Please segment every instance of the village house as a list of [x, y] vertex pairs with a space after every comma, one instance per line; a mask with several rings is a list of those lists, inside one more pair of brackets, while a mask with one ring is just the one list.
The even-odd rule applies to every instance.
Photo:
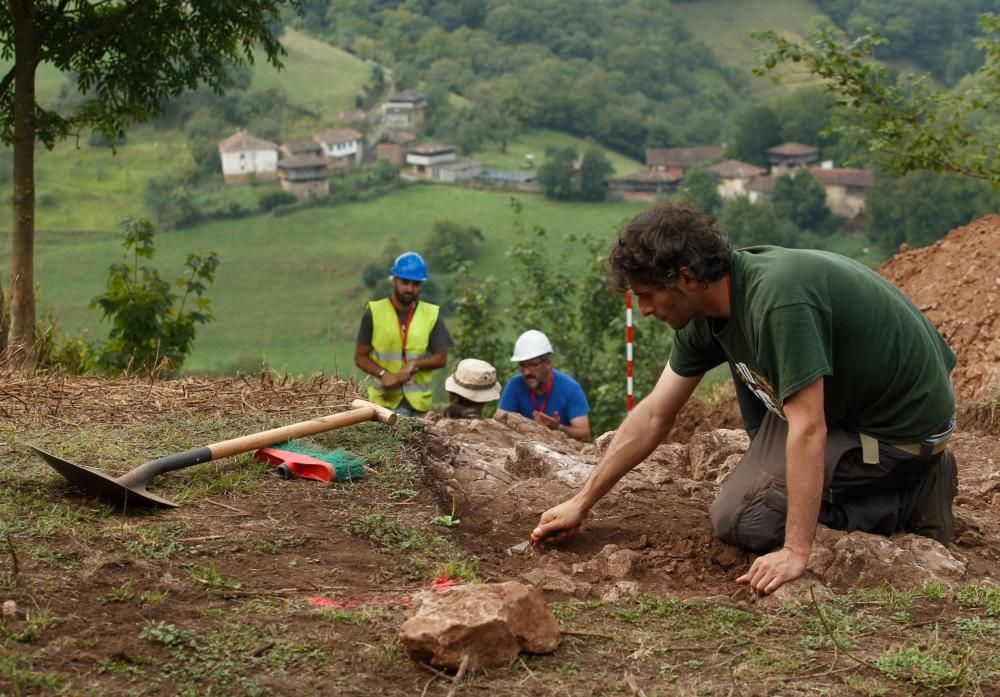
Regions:
[[647, 169], [635, 172], [620, 178], [611, 179], [607, 181], [609, 199], [616, 200], [651, 203], [656, 201], [660, 195], [675, 191], [684, 176], [677, 167], [666, 170]]
[[819, 151], [816, 147], [793, 142], [786, 142], [766, 150], [766, 156], [771, 166], [771, 174], [778, 176], [793, 173], [799, 169], [819, 163]]
[[282, 157], [291, 157], [303, 155], [309, 155], [322, 156], [322, 148], [318, 142], [313, 138], [302, 138], [287, 141], [281, 145], [281, 153]]
[[865, 169], [855, 168], [810, 167], [809, 171], [824, 187], [826, 191], [826, 206], [836, 215], [851, 219], [863, 213], [867, 191], [875, 184], [874, 172]]
[[291, 193], [301, 200], [310, 196], [323, 197], [329, 195], [329, 175], [326, 158], [316, 154], [302, 154], [283, 158], [278, 163], [278, 176], [282, 189]]
[[321, 132], [314, 135], [314, 140], [318, 143], [325, 158], [328, 169], [335, 170], [354, 165], [360, 165], [363, 157], [364, 141], [364, 135], [355, 129], [347, 128], [339, 128]]
[[411, 175], [416, 178], [434, 181], [440, 181], [442, 167], [456, 162], [457, 158], [455, 146], [436, 143], [429, 143], [416, 146], [410, 148], [406, 156], [406, 163], [412, 166]]
[[218, 143], [218, 147], [224, 179], [227, 184], [240, 184], [252, 181], [272, 181], [276, 178], [279, 149], [277, 144], [252, 136], [244, 130], [240, 130]]
[[376, 156], [380, 159], [385, 159], [395, 165], [401, 166], [406, 163], [406, 157], [409, 146], [416, 138], [414, 134], [404, 131], [396, 131], [384, 135], [376, 147]]
[[424, 124], [427, 103], [425, 95], [415, 90], [407, 90], [393, 95], [382, 105], [382, 114], [385, 125], [391, 128], [397, 128], [419, 130]]
[[748, 184], [756, 177], [767, 174], [767, 170], [749, 163], [736, 160], [725, 160], [709, 168], [710, 172], [714, 175], [717, 181], [717, 191], [723, 199], [735, 198], [737, 196], [745, 196], [749, 194]]
[[722, 158], [725, 148], [714, 146], [705, 147], [675, 148], [654, 148], [646, 150], [646, 164], [648, 169], [657, 171], [678, 173], [682, 177], [690, 169], [701, 164], [708, 164], [716, 162]]

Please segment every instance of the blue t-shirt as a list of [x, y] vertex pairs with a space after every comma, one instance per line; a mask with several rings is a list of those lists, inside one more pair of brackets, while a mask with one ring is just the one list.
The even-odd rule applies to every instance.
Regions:
[[533, 403], [529, 389], [520, 373], [509, 380], [502, 393], [498, 408], [508, 412], [519, 413], [529, 419], [533, 418], [536, 403], [540, 406], [545, 402], [543, 412], [551, 416], [558, 412], [561, 424], [568, 425], [572, 419], [589, 414], [589, 406], [582, 387], [571, 377], [557, 370], [553, 370], [553, 386], [547, 400], [544, 395], [535, 395], [535, 403]]

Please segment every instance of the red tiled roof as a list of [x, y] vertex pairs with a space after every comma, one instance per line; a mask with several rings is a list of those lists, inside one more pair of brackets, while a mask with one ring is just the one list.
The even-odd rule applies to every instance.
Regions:
[[834, 185], [854, 187], [872, 187], [874, 183], [874, 171], [858, 168], [832, 168], [824, 169], [820, 167], [810, 167], [809, 171], [818, 181], [825, 185]]
[[218, 143], [218, 147], [219, 151], [224, 153], [235, 152], [242, 152], [268, 150], [279, 150], [278, 145], [272, 142], [255, 137], [249, 134], [244, 130], [240, 130]]
[[767, 170], [749, 163], [744, 162], [737, 160], [726, 160], [709, 168], [712, 173], [722, 178], [749, 178], [766, 174]]
[[680, 181], [683, 177], [683, 172], [677, 169], [667, 170], [668, 171], [650, 170], [642, 170], [620, 177], [619, 181], [637, 182], [644, 183], [651, 182], [672, 183]]
[[421, 155], [430, 155], [441, 154], [455, 151], [455, 146], [446, 144], [434, 143], [426, 143], [409, 148], [410, 153]]
[[363, 134], [355, 129], [347, 128], [334, 129], [321, 132], [314, 135], [314, 139], [321, 143], [339, 143], [356, 141], [363, 138]]
[[786, 142], [768, 149], [765, 151], [769, 154], [788, 156], [793, 156], [818, 155], [818, 148], [814, 146], [793, 142]]
[[724, 148], [712, 146], [704, 147], [646, 149], [646, 165], [654, 167], [690, 167], [695, 165], [720, 159], [724, 152]]
[[769, 175], [761, 175], [753, 177], [747, 185], [747, 189], [763, 193], [768, 193], [772, 191], [778, 178], [777, 176]]

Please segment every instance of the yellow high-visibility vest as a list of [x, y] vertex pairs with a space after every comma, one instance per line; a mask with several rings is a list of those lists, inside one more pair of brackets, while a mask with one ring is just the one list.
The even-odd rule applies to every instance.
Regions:
[[[389, 297], [380, 300], [369, 302], [367, 306], [372, 315], [372, 349], [369, 355], [373, 361], [390, 372], [398, 372], [404, 365], [404, 350], [398, 315]], [[368, 400], [394, 410], [399, 405], [405, 393], [407, 402], [417, 411], [427, 411], [431, 408], [432, 396], [431, 382], [432, 370], [419, 370], [414, 372], [410, 380], [402, 385], [400, 389], [386, 390], [380, 381], [368, 385]], [[439, 315], [439, 306], [430, 303], [417, 302], [406, 338], [405, 357], [410, 361], [428, 356], [430, 335]]]

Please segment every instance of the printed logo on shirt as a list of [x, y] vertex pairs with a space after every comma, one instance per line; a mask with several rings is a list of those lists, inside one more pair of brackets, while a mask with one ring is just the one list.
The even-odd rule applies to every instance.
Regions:
[[784, 420], [785, 416], [773, 388], [765, 378], [752, 370], [744, 363], [739, 362], [735, 364], [737, 372], [748, 388], [758, 397], [768, 410]]

